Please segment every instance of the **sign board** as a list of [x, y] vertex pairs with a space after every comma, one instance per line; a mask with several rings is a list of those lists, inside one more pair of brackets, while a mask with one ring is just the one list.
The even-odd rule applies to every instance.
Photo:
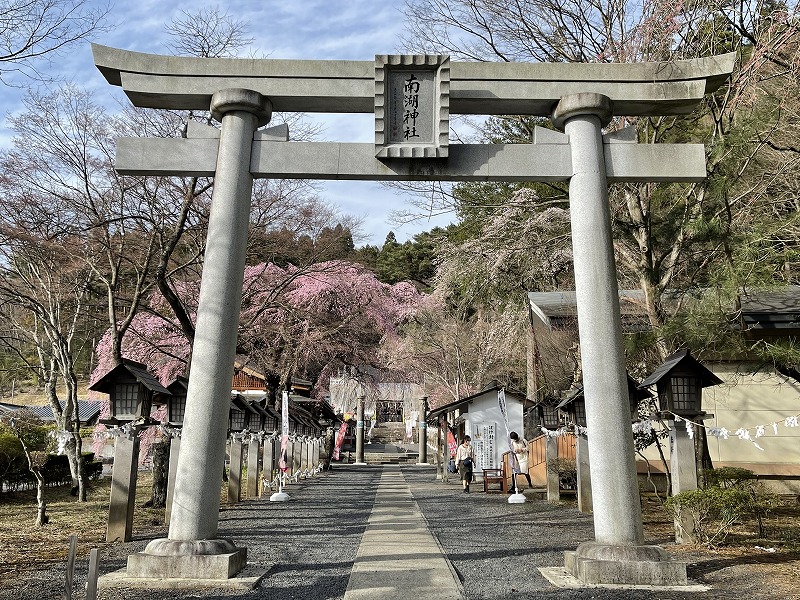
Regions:
[[448, 156], [449, 134], [449, 100], [450, 78], [449, 57], [440, 55], [377, 55], [375, 60], [375, 155], [379, 158], [443, 158]]
[[476, 423], [474, 427], [472, 438], [472, 445], [474, 450], [477, 469], [482, 469], [499, 468], [498, 465], [496, 450], [496, 425], [487, 423]]

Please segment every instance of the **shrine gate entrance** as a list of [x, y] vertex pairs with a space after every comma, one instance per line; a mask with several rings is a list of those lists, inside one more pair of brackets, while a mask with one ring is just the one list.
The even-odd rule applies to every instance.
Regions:
[[[699, 181], [706, 176], [703, 145], [636, 144], [635, 129], [602, 134], [612, 117], [689, 114], [703, 97], [723, 84], [732, 70], [734, 55], [665, 63], [607, 64], [458, 63], [439, 55], [378, 55], [374, 61], [320, 61], [186, 58], [148, 55], [94, 45], [95, 63], [111, 85], [121, 86], [134, 105], [153, 108], [209, 110], [221, 126], [220, 130], [190, 122], [186, 139], [119, 139], [116, 170], [127, 175], [215, 176], [180, 456], [168, 538], [151, 542], [143, 552], [129, 556], [128, 574], [141, 577], [229, 578], [246, 564], [246, 550], [218, 537], [219, 475], [224, 461], [227, 415], [239, 315], [253, 177], [322, 179], [480, 181], [569, 181], [570, 210], [594, 509], [595, 539], [566, 554], [565, 567], [584, 583], [686, 584], [686, 569], [657, 546], [644, 545], [631, 427], [607, 189], [608, 182]], [[286, 126], [263, 129], [273, 112], [375, 112], [375, 144], [290, 142]], [[515, 114], [550, 117], [558, 132], [537, 127], [533, 144], [449, 144], [450, 114], [494, 115]]]

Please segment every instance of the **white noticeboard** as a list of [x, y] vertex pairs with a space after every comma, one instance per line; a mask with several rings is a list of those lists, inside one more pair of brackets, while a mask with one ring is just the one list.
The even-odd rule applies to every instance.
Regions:
[[474, 427], [472, 438], [472, 443], [474, 451], [476, 464], [475, 469], [476, 472], [482, 469], [497, 468], [496, 441], [496, 424], [492, 423], [476, 423]]

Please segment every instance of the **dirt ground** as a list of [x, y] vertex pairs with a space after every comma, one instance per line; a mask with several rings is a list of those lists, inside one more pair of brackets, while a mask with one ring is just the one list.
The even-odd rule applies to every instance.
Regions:
[[644, 497], [643, 502], [643, 518], [645, 533], [648, 541], [665, 547], [669, 553], [677, 559], [688, 563], [689, 578], [695, 582], [713, 586], [715, 599], [730, 598], [735, 599], [773, 598], [783, 600], [800, 600], [800, 497], [783, 497], [780, 505], [765, 521], [765, 538], [759, 538], [756, 522], [739, 523], [724, 544], [713, 548], [700, 545], [679, 545], [674, 543], [674, 524], [654, 497]]
[[[755, 523], [740, 523], [723, 546], [714, 548], [674, 544], [673, 523], [655, 497], [645, 497], [643, 501], [644, 526], [647, 542], [664, 546], [675, 558], [689, 563], [689, 576], [693, 581], [713, 586], [713, 599], [726, 598], [800, 600], [800, 502], [795, 498], [784, 498], [781, 506], [772, 513], [765, 522], [765, 537], [758, 538]], [[69, 534], [76, 533], [79, 541], [78, 558], [85, 559], [92, 547], [105, 548], [105, 522], [108, 508], [109, 482], [103, 481], [92, 484], [88, 503], [77, 504], [66, 489], [47, 489], [50, 524], [41, 528], [35, 526], [35, 497], [33, 492], [21, 492], [0, 499], [0, 583], [0, 589], [25, 577], [25, 572], [43, 563], [66, 561]], [[164, 532], [163, 511], [141, 507], [150, 496], [150, 475], [141, 472], [138, 486], [134, 530], [134, 536], [155, 535]]]

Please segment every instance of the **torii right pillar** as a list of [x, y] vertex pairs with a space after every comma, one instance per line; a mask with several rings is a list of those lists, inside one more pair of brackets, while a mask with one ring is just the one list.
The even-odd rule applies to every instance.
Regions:
[[687, 585], [686, 564], [673, 560], [661, 547], [644, 544], [642, 521], [628, 395], [606, 173], [602, 127], [609, 123], [613, 114], [612, 101], [605, 95], [594, 93], [581, 93], [562, 97], [554, 110], [552, 118], [554, 125], [568, 136], [573, 168], [569, 186], [569, 194], [578, 320], [586, 406], [589, 455], [593, 496], [595, 540], [580, 544], [576, 550], [565, 553], [565, 568], [584, 584]]

